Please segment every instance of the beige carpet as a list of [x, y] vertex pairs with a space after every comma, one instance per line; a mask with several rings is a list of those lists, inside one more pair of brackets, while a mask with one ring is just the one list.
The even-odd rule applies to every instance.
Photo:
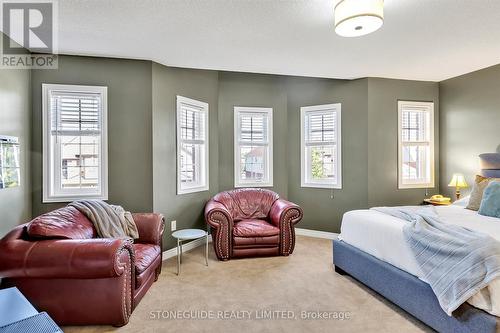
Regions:
[[[298, 236], [294, 254], [289, 257], [257, 258], [219, 262], [211, 250], [209, 268], [205, 266], [202, 246], [185, 254], [180, 277], [175, 274], [175, 259], [170, 259], [163, 264], [163, 271], [158, 281], [152, 287], [135, 310], [128, 325], [118, 329], [109, 326], [99, 327], [65, 327], [64, 332], [239, 332], [430, 332], [430, 329], [351, 278], [336, 274], [332, 265], [332, 243], [328, 240]], [[216, 319], [171, 319], [174, 311], [195, 311], [184, 315], [191, 316], [213, 315]], [[330, 319], [301, 319], [303, 311], [312, 317], [317, 311], [326, 312]], [[262, 319], [262, 311], [269, 315], [280, 316], [276, 311], [286, 311], [279, 319]], [[230, 316], [239, 314], [240, 319], [217, 319], [217, 316]], [[349, 319], [339, 320], [338, 317], [347, 314], [351, 315]], [[160, 319], [152, 318], [158, 316], [158, 311], [164, 311]]]

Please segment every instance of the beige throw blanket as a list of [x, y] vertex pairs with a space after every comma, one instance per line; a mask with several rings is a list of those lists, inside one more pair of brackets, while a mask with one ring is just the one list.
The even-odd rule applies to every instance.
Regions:
[[68, 205], [74, 207], [89, 218], [96, 228], [98, 236], [102, 238], [119, 238], [130, 237], [134, 239], [138, 238], [139, 234], [131, 213], [125, 210], [120, 206], [110, 205], [103, 201], [99, 200], [84, 200], [80, 201], [74, 201]]

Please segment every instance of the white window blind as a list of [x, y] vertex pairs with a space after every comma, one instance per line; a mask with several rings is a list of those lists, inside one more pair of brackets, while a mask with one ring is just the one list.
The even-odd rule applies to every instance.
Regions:
[[434, 107], [433, 103], [423, 102], [410, 102], [398, 101], [399, 154], [398, 158], [399, 188], [425, 188], [434, 187], [434, 130], [433, 111]]
[[336, 114], [334, 110], [330, 111], [312, 111], [306, 112], [305, 118], [306, 126], [306, 144], [327, 143], [335, 143], [336, 139]]
[[178, 172], [178, 194], [189, 193], [208, 190], [208, 104], [181, 96], [177, 96], [177, 112]]
[[85, 94], [71, 94], [71, 93], [55, 91], [51, 93], [52, 135], [93, 135], [100, 134], [100, 114], [101, 104], [100, 95], [91, 93]]
[[252, 186], [272, 186], [272, 109], [267, 108], [235, 107], [235, 187]]
[[301, 108], [301, 186], [306, 187], [335, 188], [341, 188], [341, 139], [340, 132], [341, 104], [328, 104]]
[[82, 198], [107, 199], [107, 129], [106, 125], [107, 109], [107, 91], [106, 87], [43, 84], [44, 134], [44, 202], [69, 201]]

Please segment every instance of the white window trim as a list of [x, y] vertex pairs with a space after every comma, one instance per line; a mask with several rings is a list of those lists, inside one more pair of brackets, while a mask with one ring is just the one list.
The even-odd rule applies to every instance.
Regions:
[[[177, 163], [177, 195], [179, 195], [200, 192], [209, 190], [209, 104], [204, 102], [181, 96], [177, 95], [177, 101], [176, 105], [177, 109], [176, 114], [176, 123], [177, 151], [176, 155]], [[181, 124], [180, 120], [181, 106], [185, 104], [201, 109], [205, 114], [205, 129], [204, 136], [205, 158], [204, 162], [205, 184], [199, 186], [195, 186], [183, 189], [181, 187], [181, 163], [180, 154], [182, 142], [180, 135], [181, 135]]]
[[[431, 188], [435, 187], [435, 147], [434, 133], [435, 129], [434, 124], [434, 102], [403, 101], [398, 101], [398, 189], [408, 189]], [[402, 109], [408, 106], [410, 107], [425, 108], [428, 110], [429, 114], [430, 138], [429, 144], [430, 148], [430, 177], [431, 181], [427, 183], [404, 184], [402, 177], [402, 149], [403, 145], [402, 140]]]
[[[342, 126], [341, 115], [341, 103], [336, 103], [334, 104], [329, 104], [313, 106], [301, 107], [301, 156], [301, 187], [313, 188], [342, 189], [342, 140], [341, 130]], [[337, 154], [336, 158], [337, 164], [337, 183], [332, 184], [317, 182], [307, 182], [306, 171], [306, 166], [305, 123], [305, 117], [307, 112], [315, 111], [316, 112], [329, 111], [334, 109], [337, 114], [336, 135], [336, 148]]]
[[[253, 107], [245, 107], [235, 106], [234, 109], [234, 184], [235, 188], [250, 187], [273, 187], [273, 113], [273, 108]], [[239, 137], [239, 130], [238, 115], [240, 112], [259, 113], [264, 113], [268, 115], [268, 163], [267, 167], [268, 177], [268, 182], [246, 182], [240, 180], [240, 167], [239, 150], [240, 146]]]
[[[43, 203], [64, 202], [69, 202], [80, 199], [93, 199], [108, 200], [108, 144], [107, 139], [108, 135], [107, 120], [107, 87], [101, 86], [67, 85], [59, 84], [42, 84], [42, 114], [43, 148]], [[102, 109], [102, 114], [100, 118], [101, 135], [100, 140], [99, 173], [100, 189], [99, 194], [91, 193], [84, 193], [87, 191], [80, 191], [80, 193], [62, 195], [54, 193], [54, 181], [53, 155], [51, 147], [51, 132], [49, 127], [51, 123], [50, 95], [51, 91], [66, 91], [74, 93], [97, 93], [101, 95]]]

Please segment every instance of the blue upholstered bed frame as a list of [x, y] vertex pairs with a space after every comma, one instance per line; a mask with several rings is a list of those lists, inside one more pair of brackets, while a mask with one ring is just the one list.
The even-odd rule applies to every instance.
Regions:
[[497, 324], [496, 317], [467, 304], [462, 305], [455, 313], [453, 317], [449, 317], [441, 308], [437, 299], [429, 285], [416, 277], [366, 253], [353, 246], [338, 240], [333, 240], [333, 253], [335, 269], [339, 274], [348, 274], [365, 285], [372, 289], [429, 326], [441, 333], [495, 333]]
[[[336, 272], [340, 274], [348, 274], [354, 278], [383, 296], [429, 326], [441, 333], [497, 333], [498, 318], [471, 306], [466, 303], [454, 312], [453, 317], [449, 317], [441, 308], [437, 299], [429, 285], [416, 277], [366, 253], [342, 241], [333, 240], [333, 260]], [[500, 153], [480, 154], [482, 176], [500, 178]]]

